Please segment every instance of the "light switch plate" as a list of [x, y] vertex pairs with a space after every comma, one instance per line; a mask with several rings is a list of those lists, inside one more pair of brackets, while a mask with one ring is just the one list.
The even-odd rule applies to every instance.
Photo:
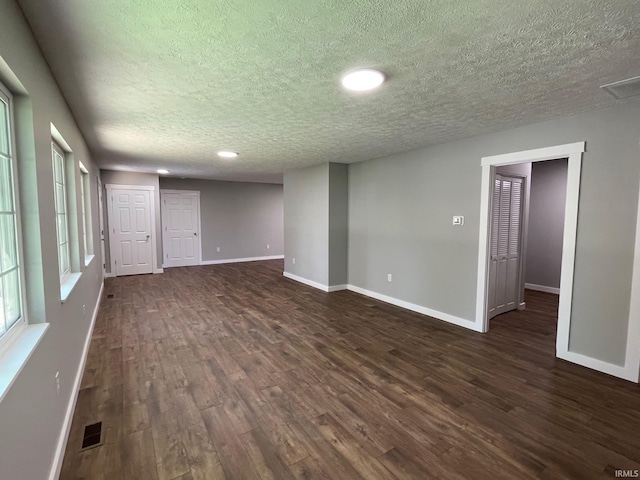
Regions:
[[460, 226], [464, 225], [464, 216], [453, 216], [453, 225], [456, 226]]

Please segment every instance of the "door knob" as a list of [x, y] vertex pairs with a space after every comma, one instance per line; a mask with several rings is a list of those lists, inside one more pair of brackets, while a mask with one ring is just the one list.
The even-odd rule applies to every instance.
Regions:
[[197, 236], [197, 234], [198, 233], [194, 232], [194, 236]]

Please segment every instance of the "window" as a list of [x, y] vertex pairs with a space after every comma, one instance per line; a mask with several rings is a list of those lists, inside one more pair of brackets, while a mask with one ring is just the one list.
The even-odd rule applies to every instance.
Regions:
[[24, 315], [22, 291], [23, 285], [23, 271], [21, 265], [21, 252], [19, 238], [19, 219], [17, 207], [17, 197], [16, 162], [13, 145], [12, 125], [13, 121], [12, 110], [12, 100], [9, 92], [0, 82], [0, 337], [4, 336], [13, 328], [24, 322]]
[[62, 283], [71, 274], [70, 256], [69, 227], [69, 218], [67, 206], [67, 189], [65, 169], [66, 168], [64, 154], [61, 148], [54, 142], [52, 142], [52, 149], [55, 195], [55, 205], [56, 217], [59, 265], [59, 274]]

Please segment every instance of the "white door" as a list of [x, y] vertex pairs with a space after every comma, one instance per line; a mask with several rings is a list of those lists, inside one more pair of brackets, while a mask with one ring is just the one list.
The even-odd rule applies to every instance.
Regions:
[[488, 318], [517, 308], [518, 304], [521, 240], [524, 179], [496, 174], [493, 187], [490, 252], [489, 279]]
[[116, 276], [153, 273], [152, 225], [151, 202], [150, 191], [133, 189], [114, 188], [110, 190], [111, 204], [109, 223], [111, 231], [111, 245], [110, 250], [112, 258], [115, 263], [115, 272]]
[[162, 228], [163, 232], [163, 249], [164, 257], [163, 266], [168, 267], [200, 265], [200, 237], [199, 192], [173, 192], [161, 191]]

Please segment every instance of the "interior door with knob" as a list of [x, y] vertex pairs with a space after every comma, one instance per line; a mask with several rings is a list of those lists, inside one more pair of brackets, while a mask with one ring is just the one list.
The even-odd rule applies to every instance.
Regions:
[[200, 192], [182, 191], [161, 191], [161, 200], [163, 243], [163, 267], [189, 266], [199, 265], [201, 260], [199, 196]]
[[110, 204], [109, 214], [110, 242], [110, 251], [112, 259], [115, 264], [115, 272], [116, 276], [153, 273], [153, 257], [154, 253], [152, 237], [153, 233], [153, 227], [151, 207], [151, 195], [149, 190], [145, 190], [107, 187]]
[[524, 187], [524, 179], [519, 177], [513, 177], [496, 174], [494, 179], [492, 199], [491, 230], [489, 276], [488, 318], [516, 309], [518, 305], [518, 296], [520, 281], [520, 273]]

